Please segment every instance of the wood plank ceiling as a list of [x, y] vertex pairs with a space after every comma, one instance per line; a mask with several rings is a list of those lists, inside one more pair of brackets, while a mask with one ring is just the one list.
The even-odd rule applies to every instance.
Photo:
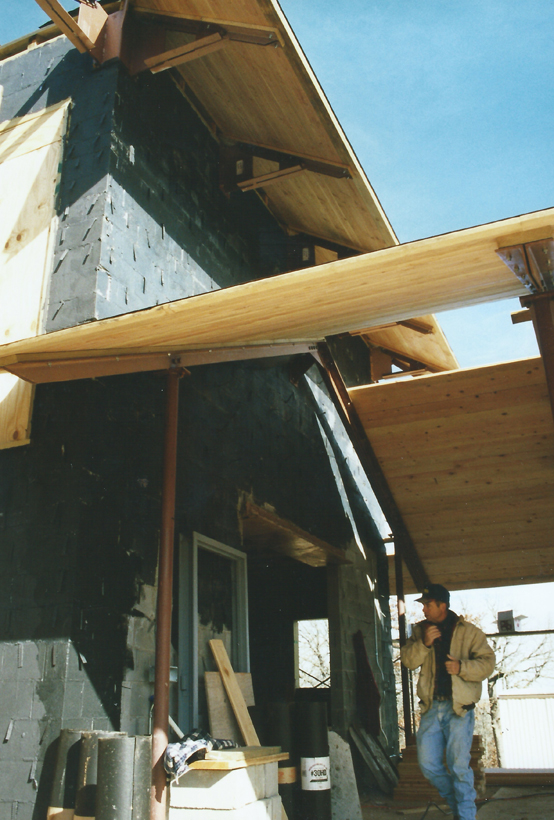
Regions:
[[0, 347], [0, 366], [23, 376], [24, 362], [50, 362], [89, 357], [217, 349], [242, 346], [287, 344], [293, 342], [315, 343], [331, 335], [373, 327], [439, 310], [444, 310], [528, 293], [521, 283], [495, 252], [500, 248], [554, 235], [554, 208], [519, 217], [390, 248], [302, 270], [251, 282], [60, 331]]
[[322, 238], [363, 252], [396, 244], [397, 240], [372, 188], [325, 96], [285, 16], [277, 3], [272, 0], [135, 0], [129, 7], [135, 18], [160, 23], [166, 27], [165, 43], [168, 50], [190, 42], [195, 35], [171, 29], [183, 21], [195, 21], [224, 29], [226, 23], [274, 32], [275, 44], [261, 46], [232, 40], [216, 52], [180, 65], [176, 69], [183, 78], [185, 95], [189, 89], [202, 104], [220, 138], [268, 148], [328, 164], [344, 170], [345, 176], [337, 178], [307, 170], [274, 183], [265, 190], [268, 206], [287, 229]]
[[[351, 397], [424, 566], [432, 580], [457, 590], [551, 580], [554, 572], [554, 426], [542, 362], [539, 358], [416, 378], [409, 382], [372, 385], [349, 390]], [[413, 582], [405, 571], [404, 580], [406, 591], [415, 592]]]

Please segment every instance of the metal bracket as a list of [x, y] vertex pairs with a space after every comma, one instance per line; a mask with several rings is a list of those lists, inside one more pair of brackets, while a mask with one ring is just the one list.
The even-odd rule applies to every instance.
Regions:
[[554, 290], [554, 238], [546, 238], [540, 240], [497, 249], [496, 253], [530, 293], [535, 294]]

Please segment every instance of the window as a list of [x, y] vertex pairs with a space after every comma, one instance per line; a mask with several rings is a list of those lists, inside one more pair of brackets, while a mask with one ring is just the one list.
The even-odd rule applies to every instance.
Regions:
[[329, 625], [327, 619], [315, 619], [313, 620], [302, 620], [295, 622], [295, 666], [296, 688], [330, 688], [330, 664]]

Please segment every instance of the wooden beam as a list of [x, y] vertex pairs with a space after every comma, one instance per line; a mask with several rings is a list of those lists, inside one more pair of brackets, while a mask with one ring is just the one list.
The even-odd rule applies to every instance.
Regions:
[[416, 587], [421, 589], [428, 583], [429, 579], [413, 543], [379, 463], [362, 425], [339, 372], [326, 344], [318, 344], [317, 348], [324, 370], [324, 375], [332, 398], [351, 439], [360, 461], [395, 537], [395, 543], [402, 542], [404, 560]]
[[229, 36], [216, 33], [203, 37], [192, 42], [149, 58], [145, 59], [144, 63], [146, 67], [150, 69], [152, 73], [157, 73], [193, 60], [206, 56], [219, 50], [227, 45], [229, 41]]
[[265, 174], [237, 183], [237, 187], [245, 192], [268, 186], [269, 185], [297, 175], [307, 169], [302, 165], [296, 165], [291, 167], [281, 169]]
[[58, 0], [36, 0], [37, 3], [50, 18], [60, 29], [61, 31], [81, 53], [91, 52], [95, 49], [96, 43], [88, 37], [86, 33], [82, 30], [77, 21], [66, 11]]
[[133, 14], [147, 17], [156, 21], [163, 21], [166, 25], [171, 21], [207, 26], [212, 26], [225, 29], [229, 34], [259, 39], [275, 45], [284, 46], [284, 40], [281, 33], [277, 27], [228, 20], [220, 18], [193, 15], [183, 11], [157, 10], [150, 7], [145, 7], [138, 5], [133, 5]]
[[552, 413], [554, 420], [554, 295], [551, 291], [528, 297], [521, 297], [520, 301], [523, 307], [527, 307], [532, 313], [535, 332], [544, 367]]
[[79, 5], [78, 24], [83, 34], [95, 45], [91, 52], [100, 64], [103, 60], [103, 46], [108, 15], [104, 9], [97, 3], [90, 5], [86, 2]]
[[511, 314], [511, 319], [513, 325], [517, 324], [522, 323], [533, 320], [533, 315], [531, 311], [527, 308], [522, 310], [513, 312]]
[[316, 352], [315, 345], [303, 344], [291, 344], [181, 351], [160, 351], [114, 352], [109, 355], [85, 355], [77, 350], [73, 355], [65, 354], [63, 358], [43, 357], [30, 358], [26, 357], [18, 357], [3, 369], [31, 383], [49, 383], [149, 371], [168, 370], [175, 366], [188, 367], [208, 364], [264, 358], [273, 358], [293, 356]]

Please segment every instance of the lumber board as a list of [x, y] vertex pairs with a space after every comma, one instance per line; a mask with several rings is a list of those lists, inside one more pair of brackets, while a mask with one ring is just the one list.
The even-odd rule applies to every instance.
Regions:
[[70, 16], [58, 0], [36, 0], [37, 3], [50, 18], [60, 29], [75, 47], [82, 53], [93, 50], [95, 45], [80, 27], [74, 18]]
[[[40, 113], [9, 121], [0, 128], [0, 337], [9, 342], [38, 334], [42, 329], [42, 312], [46, 280], [50, 267], [55, 192], [59, 176], [59, 162], [61, 141], [65, 128], [68, 106], [67, 101]], [[31, 413], [34, 390], [32, 385], [24, 382], [9, 373], [3, 372], [0, 376], [0, 449], [29, 443]]]
[[251, 746], [238, 749], [221, 750], [217, 751], [213, 750], [206, 753], [206, 757], [191, 764], [190, 768], [205, 770], [230, 770], [268, 763], [285, 761], [289, 759], [289, 752], [281, 752], [281, 747], [257, 747]]
[[[247, 746], [260, 746], [260, 742], [247, 709], [245, 701], [237, 681], [224, 645], [220, 639], [211, 639], [209, 643], [217, 665], [226, 691], [244, 740]], [[281, 805], [281, 812], [282, 820], [288, 820], [285, 808]], [[288, 752], [287, 757], [281, 759], [288, 759]]]
[[223, 642], [219, 639], [210, 639], [209, 644], [211, 649], [228, 697], [244, 740], [247, 746], [259, 746], [260, 742], [247, 709], [246, 703], [232, 667]]
[[398, 773], [387, 756], [377, 739], [374, 737], [361, 726], [356, 725], [355, 729], [361, 739], [383, 773], [392, 788], [398, 784]]
[[[211, 735], [216, 738], [231, 739], [239, 743], [241, 739], [240, 732], [229, 699], [227, 695], [219, 672], [206, 671], [204, 675], [210, 730]], [[251, 673], [235, 673], [236, 679], [247, 706], [255, 705]]]
[[488, 768], [484, 770], [488, 786], [535, 786], [554, 785], [554, 769], [518, 769], [496, 768]]
[[387, 794], [391, 794], [394, 787], [390, 779], [385, 773], [365, 743], [362, 737], [354, 726], [349, 727], [349, 733], [355, 745], [380, 789]]

